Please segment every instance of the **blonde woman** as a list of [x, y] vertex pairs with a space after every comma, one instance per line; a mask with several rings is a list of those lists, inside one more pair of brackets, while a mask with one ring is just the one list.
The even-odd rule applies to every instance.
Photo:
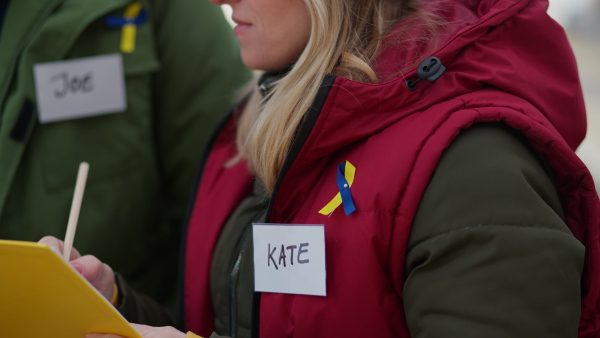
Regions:
[[[537, 0], [219, 0], [213, 3], [231, 5], [244, 64], [264, 72], [249, 97], [241, 102], [217, 130], [201, 164], [188, 219], [182, 270], [182, 312], [187, 336], [274, 337], [595, 337], [599, 336], [599, 201], [589, 172], [573, 152], [585, 132], [585, 114], [575, 63], [563, 30], [546, 13], [547, 1]], [[72, 261], [132, 322], [160, 325], [158, 310], [135, 294], [119, 276], [115, 281], [111, 268], [87, 256]], [[171, 327], [135, 326], [144, 338], [180, 338], [186, 335]]]

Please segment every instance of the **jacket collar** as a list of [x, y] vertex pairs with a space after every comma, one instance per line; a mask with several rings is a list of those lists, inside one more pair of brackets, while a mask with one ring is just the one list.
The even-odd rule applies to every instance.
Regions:
[[271, 90], [274, 86], [276, 82], [286, 75], [292, 68], [286, 68], [281, 70], [271, 71], [266, 71], [259, 77], [258, 82], [258, 88], [264, 98], [269, 94]]
[[[402, 119], [416, 113], [431, 109], [458, 97], [492, 87], [515, 95], [533, 104], [546, 116], [551, 124], [547, 126], [562, 136], [573, 149], [581, 142], [585, 133], [585, 110], [575, 62], [564, 32], [546, 13], [547, 0], [449, 0], [441, 4], [436, 0], [427, 5], [425, 10], [434, 11], [446, 20], [438, 34], [437, 48], [429, 54], [423, 55], [419, 61], [430, 56], [438, 57], [448, 70], [435, 82], [421, 81], [414, 92], [407, 88], [406, 81], [417, 79], [416, 66], [404, 73], [398, 73], [414, 56], [425, 49], [415, 40], [400, 44], [392, 34], [384, 43], [384, 50], [376, 63], [375, 69], [382, 77], [391, 79], [378, 84], [365, 84], [337, 77], [314, 127], [298, 157], [308, 162], [314, 161], [348, 145], [380, 131]], [[486, 105], [505, 106], [506, 102], [481, 102]], [[401, 23], [393, 31], [405, 30]], [[463, 109], [460, 105], [451, 109]], [[418, 33], [409, 31], [408, 36]]]
[[[113, 11], [126, 6], [134, 1], [130, 0], [88, 0], [84, 1], [74, 0], [57, 0], [61, 3], [60, 10], [52, 13], [52, 18], [45, 21], [36, 23], [43, 27], [33, 39], [31, 48], [51, 42], [53, 48], [41, 48], [37, 55], [45, 61], [51, 61], [63, 59], [70, 48], [83, 31], [93, 21]], [[35, 2], [35, 0], [28, 0], [25, 2]]]

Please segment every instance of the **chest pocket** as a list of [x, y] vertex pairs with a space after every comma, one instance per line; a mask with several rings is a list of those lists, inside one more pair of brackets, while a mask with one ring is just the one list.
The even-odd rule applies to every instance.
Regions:
[[[130, 53], [122, 53], [127, 107], [126, 111], [121, 112], [36, 125], [30, 141], [30, 152], [33, 157], [41, 160], [43, 180], [49, 193], [55, 193], [72, 189], [78, 165], [82, 160], [90, 163], [88, 186], [93, 187], [96, 183], [119, 177], [125, 182], [133, 172], [152, 172], [151, 168], [156, 168], [157, 158], [155, 150], [153, 88], [152, 75], [159, 70], [160, 66], [156, 51], [151, 16], [145, 22], [136, 28], [135, 41], [135, 49]], [[121, 53], [122, 28], [107, 26], [104, 15], [91, 22], [81, 33], [67, 52], [65, 59], [73, 59], [110, 54]], [[122, 15], [124, 8], [110, 13], [112, 15]]]

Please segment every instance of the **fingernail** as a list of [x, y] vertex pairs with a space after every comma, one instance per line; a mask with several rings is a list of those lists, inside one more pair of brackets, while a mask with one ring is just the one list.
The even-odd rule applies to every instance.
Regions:
[[81, 265], [77, 264], [71, 264], [73, 268], [81, 274], [83, 274], [83, 267]]

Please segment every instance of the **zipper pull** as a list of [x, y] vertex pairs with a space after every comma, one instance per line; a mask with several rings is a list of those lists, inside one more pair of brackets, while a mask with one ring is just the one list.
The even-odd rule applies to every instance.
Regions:
[[418, 79], [414, 81], [410, 80], [406, 81], [407, 88], [412, 91], [416, 91], [416, 84], [422, 80], [426, 80], [432, 82], [437, 80], [446, 70], [446, 69], [442, 64], [440, 60], [436, 57], [429, 57], [419, 64], [417, 69], [417, 73]]

